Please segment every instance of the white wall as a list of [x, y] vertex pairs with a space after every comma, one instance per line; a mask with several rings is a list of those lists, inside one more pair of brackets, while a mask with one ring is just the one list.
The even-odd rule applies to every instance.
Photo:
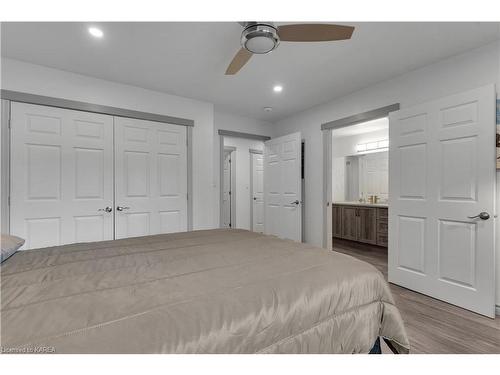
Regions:
[[219, 110], [214, 119], [214, 105], [209, 103], [100, 79], [6, 58], [1, 58], [1, 88], [4, 89], [73, 100], [191, 119], [195, 122], [193, 133], [193, 229], [205, 229], [219, 227], [219, 138], [216, 134], [219, 129], [267, 135], [271, 132], [268, 123], [225, 113]]
[[[395, 103], [400, 103], [402, 108], [426, 101], [493, 83], [500, 83], [500, 70], [499, 43], [495, 42], [408, 73], [387, 81], [373, 85], [349, 95], [299, 113], [276, 123], [273, 128], [275, 137], [298, 131], [302, 132], [302, 137], [306, 143], [306, 165], [305, 172], [306, 176], [305, 241], [314, 244], [321, 246], [323, 235], [322, 211], [323, 183], [323, 156], [322, 135], [320, 129], [321, 124], [338, 119]], [[497, 304], [500, 304], [500, 239], [497, 243]], [[500, 236], [500, 219], [496, 229]], [[500, 173], [496, 179], [500, 180]], [[496, 201], [500, 202], [500, 195]]]
[[214, 152], [213, 136], [214, 126], [214, 104], [179, 97], [132, 86], [120, 84], [91, 77], [58, 70], [9, 59], [2, 59], [2, 89], [17, 91], [117, 107], [185, 118], [194, 120], [193, 139], [193, 223], [194, 229], [211, 228], [217, 225], [213, 213], [219, 210], [214, 200], [218, 192], [214, 183], [214, 168], [212, 163]]
[[[268, 136], [272, 136], [272, 124], [268, 122], [258, 120], [236, 115], [225, 112], [216, 108], [214, 116], [215, 121], [214, 138], [214, 148], [215, 146], [214, 160], [216, 180], [217, 197], [216, 198], [217, 215], [215, 219], [216, 223], [220, 223], [219, 219], [220, 213], [219, 205], [220, 199], [220, 146], [220, 137], [218, 134], [218, 130], [228, 130], [246, 133]], [[240, 226], [241, 222], [238, 217], [236, 219], [237, 227], [242, 228], [247, 228]], [[238, 163], [241, 157], [237, 154], [237, 169], [238, 167]], [[237, 175], [242, 174], [237, 171]], [[259, 147], [253, 147], [257, 149]]]
[[249, 149], [263, 150], [264, 146], [263, 142], [249, 139], [230, 137], [224, 137], [224, 146], [236, 147], [236, 151], [232, 154], [236, 156], [232, 159], [236, 164], [235, 188], [231, 190], [236, 192], [236, 228], [251, 230], [250, 214], [251, 210], [251, 199], [250, 195], [251, 191], [250, 186], [250, 155]]

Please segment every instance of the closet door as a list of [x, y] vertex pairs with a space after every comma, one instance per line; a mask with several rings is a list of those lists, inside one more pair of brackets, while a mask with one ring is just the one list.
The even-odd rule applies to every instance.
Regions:
[[133, 119], [116, 117], [115, 122], [115, 238], [122, 238], [183, 231], [187, 231], [187, 162], [186, 127], [163, 123]]
[[105, 115], [20, 103], [11, 103], [11, 233], [27, 240], [23, 249], [30, 249], [79, 242], [108, 240], [113, 238], [113, 213], [105, 211], [105, 207], [113, 208], [113, 118]]

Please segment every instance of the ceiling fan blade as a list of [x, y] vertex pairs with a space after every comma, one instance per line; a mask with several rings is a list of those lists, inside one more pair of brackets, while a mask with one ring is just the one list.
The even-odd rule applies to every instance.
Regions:
[[287, 25], [278, 26], [278, 33], [281, 41], [300, 42], [332, 41], [350, 39], [354, 30], [354, 27], [350, 26], [327, 24], [293, 24]]
[[253, 54], [245, 49], [241, 48], [237, 53], [229, 65], [225, 73], [227, 75], [233, 75], [237, 73], [248, 61], [252, 55]]

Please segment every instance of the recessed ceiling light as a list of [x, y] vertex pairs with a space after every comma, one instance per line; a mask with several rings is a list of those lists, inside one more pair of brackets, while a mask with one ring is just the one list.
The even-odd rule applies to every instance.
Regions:
[[274, 109], [271, 107], [265, 107], [263, 108], [265, 112], [270, 112]]
[[98, 28], [94, 27], [90, 27], [89, 26], [88, 31], [93, 37], [100, 38], [104, 37], [103, 36], [103, 31]]
[[283, 88], [281, 85], [276, 85], [273, 87], [273, 91], [278, 93], [281, 92], [282, 92]]

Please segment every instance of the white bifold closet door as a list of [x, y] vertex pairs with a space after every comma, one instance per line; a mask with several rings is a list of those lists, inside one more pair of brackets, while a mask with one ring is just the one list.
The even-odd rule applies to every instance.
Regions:
[[177, 125], [123, 118], [72, 110], [12, 102], [11, 107], [11, 147], [10, 232], [27, 240], [23, 250], [80, 242], [97, 241], [187, 230], [187, 162], [186, 127]]
[[24, 249], [29, 249], [70, 243], [113, 239], [113, 213], [104, 211], [106, 207], [113, 208], [113, 117], [104, 115], [21, 103], [11, 103], [11, 196], [10, 219], [11, 233], [25, 239]]
[[115, 238], [121, 238], [183, 231], [187, 231], [187, 164], [186, 127], [182, 126], [127, 118], [115, 117]]

